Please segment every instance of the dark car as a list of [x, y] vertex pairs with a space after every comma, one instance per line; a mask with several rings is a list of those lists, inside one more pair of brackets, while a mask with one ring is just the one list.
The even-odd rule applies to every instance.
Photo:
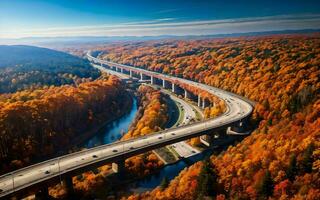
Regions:
[[111, 151], [113, 152], [117, 152], [119, 151], [115, 149], [113, 150]]
[[48, 171], [45, 171], [45, 174], [50, 174], [50, 171], [46, 170]]
[[95, 158], [99, 157], [96, 155], [91, 156], [94, 158]]

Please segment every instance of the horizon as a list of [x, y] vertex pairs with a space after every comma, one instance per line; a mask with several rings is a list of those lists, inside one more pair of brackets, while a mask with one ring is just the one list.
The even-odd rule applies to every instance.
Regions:
[[155, 1], [151, 3], [144, 0], [137, 1], [133, 4], [126, 0], [121, 1], [123, 4], [117, 4], [113, 1], [106, 2], [98, 0], [89, 2], [85, 1], [70, 1], [66, 2], [58, 0], [30, 0], [26, 1], [16, 0], [5, 0], [0, 2], [0, 39], [46, 38], [70, 37], [131, 37], [182, 36], [198, 36], [260, 32], [294, 30], [317, 29], [320, 27], [320, 2], [312, 0], [304, 1], [305, 2], [283, 0], [277, 3], [277, 7], [271, 2], [257, 2], [246, 0], [240, 2], [231, 0], [225, 2], [203, 1]]

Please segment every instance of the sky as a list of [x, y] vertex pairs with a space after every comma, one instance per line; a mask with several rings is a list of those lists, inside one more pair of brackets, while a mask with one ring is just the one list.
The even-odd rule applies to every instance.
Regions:
[[0, 0], [0, 38], [46, 37], [85, 36], [147, 36], [170, 35], [207, 35], [254, 32], [285, 30], [316, 29], [320, 29], [320, 0], [192, 0], [79, 0]]

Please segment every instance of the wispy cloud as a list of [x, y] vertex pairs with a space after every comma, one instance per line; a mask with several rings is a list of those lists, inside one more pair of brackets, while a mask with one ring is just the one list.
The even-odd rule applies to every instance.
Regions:
[[176, 9], [170, 9], [160, 10], [153, 13], [156, 14], [160, 14], [171, 13], [182, 10], [178, 8], [174, 8]]
[[238, 33], [260, 31], [288, 30], [303, 29], [315, 29], [320, 27], [320, 14], [307, 14], [303, 15], [285, 15], [262, 17], [215, 20], [183, 21], [178, 21], [178, 19], [172, 18], [162, 18], [153, 20], [123, 23], [114, 25], [111, 24], [74, 27], [61, 27], [42, 29], [18, 30], [5, 32], [3, 28], [0, 31], [0, 37], [6, 38], [10, 37], [28, 37], [32, 36], [45, 37], [68, 36], [144, 36], [167, 35], [202, 35], [213, 34]]

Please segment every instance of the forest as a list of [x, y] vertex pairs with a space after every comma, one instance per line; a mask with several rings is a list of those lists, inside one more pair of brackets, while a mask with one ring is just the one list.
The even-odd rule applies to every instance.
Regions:
[[308, 35], [281, 35], [202, 40], [152, 41], [140, 43], [114, 44], [98, 49], [105, 52], [101, 57], [108, 60], [182, 77], [215, 86], [244, 96], [256, 102], [255, 110], [252, 119], [258, 127], [252, 134], [237, 144], [229, 147], [226, 151], [217, 156], [211, 156], [210, 161], [197, 163], [189, 168], [184, 170], [165, 188], [159, 187], [152, 191], [138, 195], [129, 196], [129, 199], [195, 199], [205, 197], [221, 199], [320, 199], [320, 149], [320, 97], [319, 91], [320, 63], [320, 34], [310, 34]]
[[39, 88], [42, 86], [49, 86], [54, 85], [56, 86], [68, 84], [77, 84], [98, 78], [100, 75], [99, 71], [91, 67], [87, 60], [62, 52], [49, 49], [31, 46], [26, 46], [18, 45], [10, 46], [0, 45], [0, 93], [7, 93], [19, 91], [26, 89], [32, 89]]
[[48, 157], [56, 155], [66, 149], [69, 145], [73, 144], [73, 140], [79, 137], [80, 135], [110, 118], [120, 115], [121, 110], [124, 108], [124, 104], [119, 102], [125, 102], [127, 97], [125, 91], [116, 77], [110, 76], [98, 80], [79, 84], [77, 87], [70, 85], [45, 87], [40, 89], [30, 90], [26, 90], [14, 93], [0, 95], [0, 154], [1, 172], [4, 172], [22, 167]]
[[[129, 139], [135, 137], [141, 136], [164, 129], [168, 119], [166, 99], [165, 95], [158, 90], [146, 85], [141, 85], [137, 90], [137, 96], [139, 104], [139, 109], [134, 122], [131, 125], [128, 132], [124, 134], [121, 140]], [[80, 175], [73, 177], [73, 183], [78, 195], [81, 196], [95, 198], [103, 198], [117, 192], [112, 190], [119, 190], [121, 193], [124, 188], [115, 189], [113, 185], [117, 182], [121, 182], [121, 180], [115, 179], [110, 176], [112, 170], [111, 168], [111, 164], [106, 165]], [[132, 157], [126, 160], [125, 163], [126, 172], [125, 173], [127, 178], [133, 177], [134, 178], [146, 176], [159, 169], [163, 164], [153, 152], [147, 152], [146, 153]], [[62, 198], [65, 194], [65, 189], [59, 184], [50, 188], [50, 195], [57, 198], [57, 197]]]

